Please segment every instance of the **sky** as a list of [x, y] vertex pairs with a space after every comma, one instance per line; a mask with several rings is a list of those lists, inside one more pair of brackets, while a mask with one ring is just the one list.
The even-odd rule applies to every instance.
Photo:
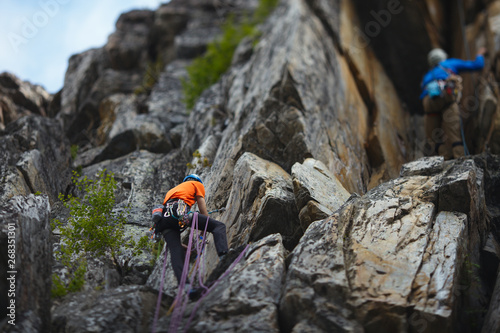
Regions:
[[170, 0], [0, 0], [0, 72], [10, 72], [22, 80], [41, 85], [50, 93], [55, 93], [62, 88], [65, 74], [70, 56], [92, 48], [99, 48], [105, 45], [110, 34], [115, 31], [115, 23], [121, 13], [134, 9], [156, 9], [163, 3]]

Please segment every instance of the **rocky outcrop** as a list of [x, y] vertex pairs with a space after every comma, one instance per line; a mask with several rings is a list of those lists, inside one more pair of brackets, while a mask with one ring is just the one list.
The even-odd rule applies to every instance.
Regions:
[[341, 206], [351, 195], [346, 191], [334, 175], [330, 173], [324, 164], [318, 161], [309, 158], [305, 160], [303, 164], [296, 163], [292, 168], [292, 173], [296, 205], [299, 211], [299, 216], [303, 230], [306, 230], [311, 223], [317, 220], [321, 220], [331, 215], [341, 207]]
[[[449, 166], [431, 176], [414, 175], [402, 177], [379, 186], [360, 198], [352, 198], [341, 209], [326, 220], [313, 222], [293, 252], [280, 309], [285, 331], [329, 331], [334, 327], [340, 331], [410, 331], [422, 329], [426, 332], [441, 331], [455, 331], [460, 327], [467, 327], [472, 319], [460, 315], [469, 301], [472, 280], [479, 272], [473, 268], [480, 260], [470, 253], [478, 253], [478, 244], [484, 244], [486, 238], [472, 230], [486, 230], [484, 215], [484, 202], [481, 194], [484, 186], [481, 170], [471, 164], [471, 160]], [[441, 199], [451, 186], [465, 199], [454, 206], [449, 200], [445, 205]], [[480, 291], [479, 286], [474, 286], [474, 292]]]
[[126, 70], [135, 68], [140, 64], [145, 64], [148, 59], [148, 55], [145, 51], [149, 45], [149, 36], [155, 13], [153, 11], [145, 10], [134, 10], [120, 16], [116, 23], [116, 30], [108, 37], [108, 41], [104, 48], [111, 62], [111, 68], [118, 70]]
[[0, 130], [4, 130], [6, 125], [26, 115], [36, 114], [45, 116], [49, 115], [48, 109], [52, 98], [52, 96], [40, 86], [31, 84], [31, 83], [22, 81], [12, 74], [4, 72], [0, 74]]
[[[280, 235], [272, 234], [251, 245], [247, 250], [243, 261], [231, 271], [227, 277], [220, 281], [207, 297], [201, 306], [197, 309], [191, 330], [198, 332], [217, 332], [223, 330], [229, 330], [247, 332], [257, 331], [274, 332], [279, 332], [278, 313], [278, 307], [281, 294], [281, 287], [285, 278], [285, 250], [282, 244]], [[227, 320], [222, 319], [230, 310], [240, 314]]]
[[1, 332], [40, 332], [49, 331], [51, 319], [50, 307], [51, 303], [50, 297], [52, 269], [52, 250], [50, 220], [50, 205], [47, 196], [15, 196], [8, 203], [0, 202], [0, 247], [2, 252], [0, 257], [2, 269], [0, 287], [1, 297], [1, 317], [5, 318], [0, 324]]
[[[352, 23], [346, 19], [345, 26], [330, 25], [318, 17], [328, 16], [327, 9], [312, 8], [302, 1], [292, 1], [280, 7], [270, 21], [274, 24], [265, 27], [267, 33], [251, 52], [251, 56], [240, 57], [237, 53], [234, 58], [248, 60], [234, 65], [221, 82], [215, 85], [200, 98], [188, 120], [187, 131], [192, 134], [183, 141], [182, 148], [194, 152], [209, 136], [222, 135], [218, 149], [209, 174], [220, 175], [214, 178], [213, 194], [217, 201], [229, 188], [235, 161], [246, 151], [277, 164], [289, 173], [295, 163], [311, 157], [324, 163], [330, 172], [337, 175], [340, 182], [350, 192], [364, 193], [369, 183], [372, 166], [386, 170], [385, 179], [397, 176], [401, 165], [412, 155], [411, 146], [408, 142], [412, 134], [407, 131], [409, 119], [403, 108], [389, 79], [376, 59], [372, 57], [369, 48], [360, 50], [364, 56], [355, 67], [350, 65], [351, 59], [344, 56], [343, 48], [330, 37], [332, 31], [352, 29]], [[372, 104], [378, 105], [374, 120], [375, 128], [371, 130]], [[369, 83], [373, 94], [366, 94], [360, 87]], [[369, 72], [360, 78], [360, 66]], [[365, 144], [369, 139], [371, 148], [367, 149]]]
[[[182, 96], [177, 93], [181, 87], [179, 74], [185, 75], [186, 60], [190, 60], [204, 52], [207, 44], [220, 33], [221, 19], [230, 13], [254, 8], [255, 4], [246, 4], [241, 7], [223, 6], [223, 11], [216, 11], [217, 5], [200, 1], [173, 1], [167, 5], [161, 6], [157, 11], [137, 10], [122, 14], [116, 24], [116, 31], [109, 36], [107, 44], [103, 48], [90, 50], [71, 57], [60, 99], [60, 105], [52, 108], [59, 110], [57, 116], [72, 143], [77, 144], [85, 150], [99, 146], [101, 151], [94, 163], [126, 155], [136, 149], [146, 149], [158, 153], [165, 153], [179, 146], [180, 140], [179, 131], [170, 131], [177, 125], [185, 121], [186, 110], [182, 102]], [[112, 95], [121, 93], [138, 95], [119, 102]], [[114, 132], [109, 132], [109, 122], [120, 121], [127, 126], [115, 128]], [[175, 66], [175, 62], [182, 63], [181, 71]], [[151, 99], [147, 96], [152, 92]]]
[[[81, 293], [72, 295], [57, 307], [53, 314], [53, 320], [51, 332], [63, 333], [64, 332], [89, 332], [93, 331], [98, 332], [145, 332], [149, 330], [151, 320], [150, 313], [153, 313], [156, 305], [157, 294], [152, 290], [146, 287], [136, 286], [123, 286], [109, 291], [101, 292]], [[168, 310], [166, 302], [164, 302], [160, 310], [165, 313]]]
[[[274, 234], [266, 237], [248, 247], [243, 258], [237, 265], [216, 281], [208, 295], [198, 303], [191, 303], [186, 309], [184, 318], [178, 329], [186, 328], [191, 332], [214, 332], [227, 331], [250, 332], [280, 332], [278, 317], [278, 306], [281, 293], [281, 289], [285, 276], [285, 251], [279, 234]], [[158, 324], [158, 331], [162, 332], [168, 330], [170, 323], [168, 317], [163, 317]], [[231, 312], [235, 315], [228, 316]]]
[[298, 219], [298, 214], [293, 193], [292, 180], [289, 174], [277, 165], [264, 160], [250, 153], [245, 153], [237, 162], [234, 169], [233, 186], [228, 198], [227, 211], [222, 215], [221, 219], [226, 222], [229, 245], [234, 247], [261, 239], [270, 234], [281, 233], [286, 248], [290, 250], [296, 245], [302, 233]]
[[0, 171], [1, 184], [0, 195], [0, 202], [5, 202], [14, 196], [39, 193], [47, 195], [52, 203], [58, 200], [58, 194], [64, 193], [71, 176], [70, 167], [70, 149], [68, 141], [62, 132], [58, 122], [52, 119], [36, 116], [28, 116], [8, 125], [0, 139], [0, 157], [2, 164]]
[[[260, 34], [242, 41], [233, 56], [231, 68], [200, 96], [189, 113], [183, 102], [182, 81], [193, 58], [203, 53], [208, 43], [219, 35], [225, 18], [232, 13], [237, 20], [245, 10], [254, 10], [259, 1], [172, 0], [155, 11], [133, 11], [122, 15], [106, 45], [71, 57], [63, 90], [49, 98], [32, 86], [28, 94], [22, 83], [8, 75], [0, 76], [0, 108], [17, 111], [0, 135], [1, 178], [0, 203], [11, 212], [13, 196], [41, 192], [52, 205], [51, 214], [64, 221], [67, 213], [56, 200], [60, 192], [79, 193], [69, 185], [71, 167], [92, 178], [103, 169], [113, 173], [116, 181], [116, 210], [127, 211], [126, 237], [138, 240], [150, 226], [151, 209], [188, 173], [200, 173], [206, 186], [208, 210], [227, 208], [211, 216], [226, 223], [230, 248], [248, 248], [244, 259], [198, 302], [188, 304], [182, 322], [191, 331], [239, 331], [300, 332], [307, 331], [472, 332], [477, 326], [494, 332], [498, 327], [496, 313], [499, 226], [498, 189], [498, 158], [487, 154], [448, 162], [439, 157], [416, 159], [425, 153], [414, 83], [425, 66], [425, 50], [447, 36], [442, 20], [444, 9], [436, 0], [420, 4], [392, 1], [283, 1], [260, 28]], [[96, 260], [88, 273], [85, 292], [54, 301], [51, 331], [150, 331], [165, 259], [167, 268], [157, 329], [167, 331], [171, 317], [165, 315], [178, 289], [167, 254], [162, 251], [154, 264], [152, 253], [131, 259], [128, 271], [117, 277], [107, 263]], [[33, 309], [27, 322], [37, 331], [46, 329], [48, 294], [45, 287], [32, 307], [23, 303], [22, 309]], [[205, 279], [224, 272], [209, 235], [205, 256]], [[481, 133], [493, 121], [494, 100], [479, 96]], [[490, 20], [484, 29], [470, 30], [470, 35], [482, 36], [475, 47], [494, 36], [495, 25]], [[408, 31], [420, 31], [412, 47], [407, 46]], [[75, 160], [70, 161], [69, 143], [80, 146]], [[495, 17], [495, 0], [487, 6], [488, 15]], [[15, 255], [23, 257], [34, 252], [27, 248]], [[131, 251], [125, 251], [118, 260], [127, 261]], [[467, 3], [470, 17], [478, 8]], [[409, 62], [397, 62], [402, 54]]]

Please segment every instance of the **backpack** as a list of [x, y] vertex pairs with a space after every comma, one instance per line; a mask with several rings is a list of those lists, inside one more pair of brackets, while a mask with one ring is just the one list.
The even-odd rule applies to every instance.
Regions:
[[453, 97], [456, 101], [460, 99], [462, 88], [462, 78], [449, 69], [439, 65], [439, 67], [449, 74], [448, 78], [445, 80], [434, 79], [426, 85], [426, 89], [430, 98], [440, 97], [445, 98]]
[[433, 80], [426, 85], [426, 89], [430, 98], [441, 97], [443, 96], [443, 92], [444, 88], [442, 83], [440, 83], [445, 81], [439, 80]]

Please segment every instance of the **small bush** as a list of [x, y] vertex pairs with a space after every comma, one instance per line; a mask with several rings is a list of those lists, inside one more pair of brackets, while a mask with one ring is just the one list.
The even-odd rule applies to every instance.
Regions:
[[234, 17], [229, 18], [222, 28], [222, 36], [214, 41], [208, 44], [206, 53], [202, 56], [195, 59], [191, 65], [187, 67], [188, 78], [183, 80], [182, 83], [184, 94], [184, 101], [188, 110], [193, 107], [197, 99], [202, 93], [206, 89], [218, 81], [221, 76], [230, 67], [233, 55], [236, 48], [243, 38], [248, 37], [256, 38], [259, 33], [256, 26], [264, 21], [267, 16], [271, 13], [278, 3], [278, 0], [260, 0], [259, 5], [251, 18], [245, 17], [241, 23], [236, 23]]
[[198, 167], [204, 168], [211, 167], [212, 165], [208, 159], [208, 158], [202, 156], [198, 149], [191, 155], [197, 160], [193, 163], [189, 162], [185, 165], [190, 169], [194, 169]]
[[57, 274], [53, 274], [52, 277], [51, 295], [53, 298], [57, 298], [65, 296], [68, 292], [67, 286], [63, 283], [61, 279]]
[[52, 285], [51, 294], [53, 298], [57, 298], [62, 297], [66, 295], [71, 292], [75, 292], [80, 291], [83, 287], [85, 283], [85, 274], [87, 270], [86, 260], [81, 260], [76, 263], [72, 263], [66, 262], [65, 265], [67, 267], [74, 267], [71, 274], [70, 274], [68, 283], [66, 285], [57, 274], [52, 274]]
[[[102, 256], [109, 252], [114, 259], [116, 256], [120, 245], [124, 244], [123, 227], [125, 220], [124, 214], [114, 212], [116, 182], [112, 175], [103, 170], [98, 175], [97, 180], [88, 179], [87, 177], [79, 178], [75, 171], [72, 179], [76, 187], [85, 193], [82, 199], [75, 196], [69, 196], [64, 205], [70, 209], [70, 218], [65, 226], [59, 225], [63, 241], [62, 249], [73, 254], [77, 254], [84, 252], [94, 256]], [[65, 198], [60, 195], [60, 200]]]
[[[117, 213], [115, 209], [115, 196], [116, 182], [111, 174], [104, 170], [98, 173], [97, 180], [91, 180], [86, 177], [80, 178], [75, 171], [72, 178], [77, 189], [84, 193], [83, 198], [75, 196], [64, 197], [61, 193], [59, 197], [64, 203], [65, 207], [70, 208], [70, 216], [65, 226], [58, 220], [54, 220], [54, 226], [59, 227], [61, 235], [60, 248], [55, 254], [68, 271], [68, 284], [64, 285], [60, 278], [54, 278], [54, 295], [61, 295], [63, 286], [67, 292], [79, 291], [84, 283], [84, 276], [87, 269], [86, 257], [103, 258], [109, 257], [118, 271], [122, 276], [129, 261], [121, 264], [117, 259], [123, 245], [133, 249], [136, 244], [132, 241], [126, 241], [124, 235], [125, 214], [123, 212]], [[138, 253], [134, 249], [134, 254]]]

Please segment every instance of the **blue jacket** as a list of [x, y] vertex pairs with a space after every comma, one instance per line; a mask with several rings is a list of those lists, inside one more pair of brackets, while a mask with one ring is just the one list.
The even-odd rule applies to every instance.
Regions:
[[419, 98], [423, 99], [428, 93], [425, 87], [428, 83], [434, 80], [446, 80], [450, 74], [441, 67], [443, 67], [449, 70], [455, 74], [459, 74], [461, 72], [481, 70], [484, 66], [484, 56], [478, 54], [474, 61], [470, 61], [452, 58], [443, 61], [437, 66], [428, 71], [424, 76], [421, 84], [422, 92]]

